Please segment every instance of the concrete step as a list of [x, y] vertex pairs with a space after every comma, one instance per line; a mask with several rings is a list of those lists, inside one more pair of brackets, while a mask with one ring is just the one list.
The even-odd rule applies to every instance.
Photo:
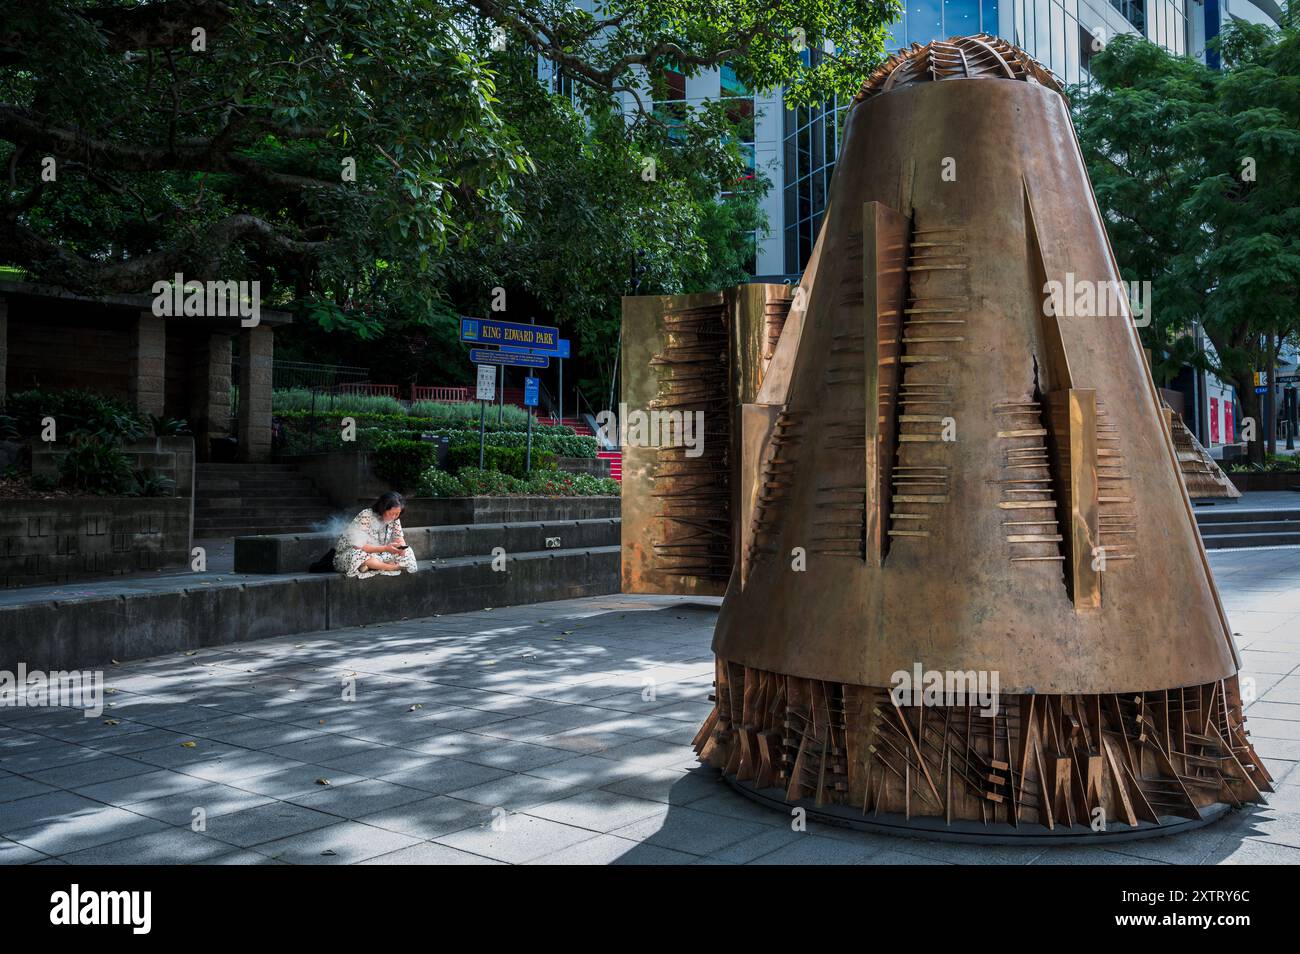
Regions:
[[317, 493], [315, 485], [307, 478], [295, 477], [281, 480], [246, 479], [242, 480], [205, 478], [196, 482], [196, 492], [217, 494], [244, 493], [242, 494], [269, 493], [294, 494], [299, 493]]
[[1227, 522], [1201, 525], [1201, 530], [1203, 538], [1228, 536], [1244, 534], [1300, 532], [1300, 520], [1255, 520], [1251, 521]]
[[274, 534], [312, 534], [323, 532], [321, 528], [328, 525], [331, 519], [330, 515], [311, 516], [301, 515], [281, 518], [256, 520], [247, 518], [209, 519], [196, 520], [194, 532], [196, 536], [216, 536], [237, 538], [244, 536]]
[[231, 497], [229, 498], [209, 498], [196, 502], [195, 515], [206, 514], [222, 515], [235, 511], [257, 516], [270, 515], [280, 512], [305, 512], [316, 513], [335, 509], [326, 498], [306, 498], [292, 497], [280, 499], [274, 498], [255, 498], [251, 501], [245, 498]]
[[1203, 536], [1204, 547], [1208, 550], [1300, 545], [1300, 531], [1290, 532], [1256, 533], [1231, 534], [1212, 536]]
[[1263, 521], [1274, 522], [1286, 521], [1300, 523], [1300, 509], [1262, 510], [1240, 510], [1225, 508], [1221, 510], [1197, 510], [1196, 515], [1197, 523], [1202, 526], [1212, 526]]
[[1194, 513], [1206, 549], [1229, 549], [1276, 546], [1300, 545], [1300, 508], [1260, 509], [1239, 509], [1234, 506], [1212, 509], [1199, 509]]
[[[419, 561], [431, 559], [490, 558], [495, 548], [501, 548], [508, 556], [515, 553], [619, 545], [622, 523], [617, 517], [581, 520], [420, 527], [404, 526], [405, 538]], [[306, 534], [278, 533], [235, 538], [234, 565], [237, 572], [285, 574], [302, 572], [336, 543], [336, 535], [327, 531]]]
[[499, 607], [618, 593], [620, 588], [619, 546], [510, 553], [504, 573], [494, 569], [491, 558], [465, 558], [434, 565], [421, 561], [419, 573], [359, 580], [332, 573], [260, 577], [183, 573], [135, 588], [106, 587], [102, 595], [81, 593], [70, 599], [39, 592], [26, 602], [0, 605], [0, 670], [15, 671], [20, 660], [34, 671], [88, 669], [122, 660], [280, 636]]
[[196, 464], [196, 474], [211, 473], [215, 474], [234, 473], [296, 473], [296, 465], [284, 463], [242, 463], [238, 462], [226, 463], [209, 463]]

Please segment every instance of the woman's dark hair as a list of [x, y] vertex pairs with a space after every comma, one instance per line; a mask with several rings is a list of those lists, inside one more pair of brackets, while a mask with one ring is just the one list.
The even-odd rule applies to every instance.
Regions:
[[399, 493], [391, 491], [381, 494], [371, 506], [371, 511], [380, 517], [390, 509], [397, 508], [399, 511], [404, 510], [404, 497]]

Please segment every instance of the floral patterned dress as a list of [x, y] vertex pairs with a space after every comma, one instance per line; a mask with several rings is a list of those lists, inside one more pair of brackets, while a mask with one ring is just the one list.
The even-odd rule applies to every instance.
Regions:
[[[386, 524], [368, 507], [357, 515], [339, 537], [335, 545], [335, 570], [349, 577], [367, 578], [377, 575], [397, 576], [403, 569], [413, 574], [417, 569], [417, 562], [412, 550], [408, 549], [400, 555], [389, 553], [368, 553], [359, 548], [364, 545], [381, 546], [404, 537], [399, 518]], [[392, 569], [378, 571], [366, 568], [362, 565], [372, 556], [392, 565]]]

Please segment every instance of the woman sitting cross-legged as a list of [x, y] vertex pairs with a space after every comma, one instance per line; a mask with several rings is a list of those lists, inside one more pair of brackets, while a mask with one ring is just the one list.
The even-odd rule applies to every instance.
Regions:
[[388, 492], [381, 495], [371, 507], [361, 511], [350, 523], [336, 542], [334, 566], [337, 571], [349, 577], [368, 578], [378, 574], [396, 576], [403, 570], [413, 573], [417, 570], [416, 559], [404, 539], [399, 517], [405, 505], [402, 496], [395, 492]]

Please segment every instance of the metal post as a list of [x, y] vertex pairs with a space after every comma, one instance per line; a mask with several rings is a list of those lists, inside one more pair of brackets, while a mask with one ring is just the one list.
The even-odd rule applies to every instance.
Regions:
[[1284, 392], [1284, 405], [1287, 424], [1286, 433], [1286, 450], [1290, 451], [1295, 449], [1296, 411], [1297, 393], [1295, 387], [1287, 387]]
[[485, 427], [486, 401], [480, 399], [480, 440], [479, 467], [480, 471], [484, 468], [485, 452]]
[[563, 381], [563, 358], [558, 358], [558, 365], [559, 381], [558, 385], [559, 417], [559, 423], [563, 424], [564, 418], [564, 413], [563, 394], [564, 390]]
[[[531, 474], [531, 455], [532, 437], [533, 415], [533, 408], [529, 405], [526, 409], [528, 414], [526, 446], [526, 474]], [[533, 371], [530, 367], [529, 372], [529, 378], [533, 377]]]
[[504, 364], [498, 367], [498, 417], [497, 424], [501, 427], [503, 416], [504, 375]]

